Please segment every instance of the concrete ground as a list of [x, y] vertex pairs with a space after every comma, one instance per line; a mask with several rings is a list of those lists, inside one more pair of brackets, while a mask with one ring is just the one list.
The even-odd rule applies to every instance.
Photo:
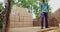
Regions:
[[37, 32], [41, 30], [41, 28], [39, 27], [24, 27], [20, 28], [11, 28], [7, 31], [10, 32]]
[[7, 31], [10, 32], [37, 32], [42, 28], [38, 27], [23, 27], [21, 28], [11, 28]]

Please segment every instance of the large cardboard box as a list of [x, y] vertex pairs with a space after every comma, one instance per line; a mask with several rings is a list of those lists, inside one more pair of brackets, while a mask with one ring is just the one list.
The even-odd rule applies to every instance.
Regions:
[[[27, 8], [21, 8], [16, 6], [13, 7], [10, 14], [10, 25], [12, 27], [18, 28], [18, 27], [25, 27], [25, 26], [28, 27], [28, 26], [33, 26], [33, 19], [32, 19], [32, 15], [29, 13]], [[14, 23], [14, 24], [13, 23]], [[13, 25], [12, 25], [13, 24]]]
[[20, 23], [19, 22], [15, 22], [15, 26], [14, 24], [15, 28], [20, 27]]
[[24, 21], [28, 22], [27, 21], [29, 22], [30, 21], [31, 23], [32, 19], [33, 18], [26, 16], [24, 17]]
[[10, 28], [14, 28], [14, 22], [10, 22]]
[[10, 21], [13, 22], [14, 22], [14, 15], [10, 14], [11, 16], [10, 17]]
[[17, 15], [16, 14], [14, 18], [16, 19], [13, 21], [18, 22], [19, 22], [19, 16]]
[[33, 27], [32, 24], [28, 25], [24, 24], [23, 27]]
[[26, 21], [28, 22], [24, 22], [24, 24], [28, 25], [33, 23], [34, 22], [30, 22]]
[[22, 16], [19, 17], [20, 19], [19, 18], [20, 22], [24, 22], [24, 17]]
[[57, 20], [57, 22], [58, 20], [60, 24], [60, 7], [54, 14], [54, 15]]
[[23, 28], [24, 23], [25, 22], [21, 22], [19, 23], [21, 28], [22, 26]]

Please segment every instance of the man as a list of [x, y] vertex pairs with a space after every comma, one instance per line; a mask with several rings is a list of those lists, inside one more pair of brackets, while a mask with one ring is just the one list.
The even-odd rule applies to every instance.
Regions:
[[42, 0], [42, 3], [40, 3], [41, 11], [41, 29], [43, 29], [44, 25], [43, 27], [44, 18], [45, 16], [45, 28], [48, 28], [48, 10], [49, 12], [48, 7], [48, 2], [47, 4], [46, 0]]

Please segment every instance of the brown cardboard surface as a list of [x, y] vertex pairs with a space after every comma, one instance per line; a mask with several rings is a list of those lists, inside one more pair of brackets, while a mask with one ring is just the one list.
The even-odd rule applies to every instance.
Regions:
[[[16, 6], [12, 8], [11, 13], [10, 13], [10, 25], [12, 27], [14, 26], [16, 29], [17, 27], [24, 27], [25, 26], [27, 27], [27, 26], [33, 26], [33, 19], [32, 19], [31, 13], [28, 13], [28, 9], [27, 8], [21, 8]], [[14, 23], [14, 24], [13, 23]], [[13, 24], [13, 25], [12, 24]]]
[[60, 12], [60, 9], [58, 9], [54, 14], [55, 18], [59, 21], [60, 24], [60, 14], [59, 16]]

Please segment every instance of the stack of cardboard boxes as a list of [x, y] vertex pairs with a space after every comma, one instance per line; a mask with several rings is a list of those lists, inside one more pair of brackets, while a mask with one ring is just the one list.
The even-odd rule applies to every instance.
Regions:
[[10, 16], [10, 25], [11, 29], [13, 27], [28, 27], [33, 26], [33, 22], [32, 15], [29, 13], [27, 8], [19, 8], [21, 7], [14, 6], [11, 11]]
[[60, 7], [54, 14], [54, 15], [58, 22], [58, 26], [60, 26]]
[[55, 18], [59, 21], [60, 24], [60, 7], [54, 14]]

